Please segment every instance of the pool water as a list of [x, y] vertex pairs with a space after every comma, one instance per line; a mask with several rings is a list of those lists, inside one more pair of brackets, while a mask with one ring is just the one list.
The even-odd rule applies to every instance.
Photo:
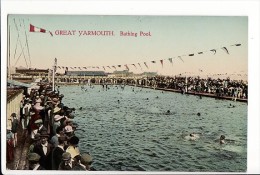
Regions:
[[[76, 116], [73, 121], [79, 125], [76, 131], [76, 135], [80, 138], [79, 146], [82, 153], [87, 152], [91, 154], [94, 160], [93, 167], [99, 171], [159, 171], [182, 172], [245, 172], [247, 168], [247, 104], [245, 103], [204, 97], [201, 99], [197, 96], [157, 90], [128, 86], [123, 89], [118, 86], [109, 86], [109, 89], [104, 89], [99, 85], [85, 86], [86, 90], [82, 90], [80, 86], [61, 86], [60, 93], [65, 95], [63, 103], [67, 106], [76, 108]], [[218, 140], [221, 135], [225, 135], [227, 140], [225, 145], [220, 145]], [[189, 134], [194, 132], [196, 135], [196, 140], [189, 140]]]

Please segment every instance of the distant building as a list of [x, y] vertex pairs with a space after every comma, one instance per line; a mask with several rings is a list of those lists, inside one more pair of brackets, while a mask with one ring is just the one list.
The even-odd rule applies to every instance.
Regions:
[[65, 75], [70, 76], [108, 76], [106, 75], [108, 74], [103, 71], [67, 71], [66, 70]]
[[35, 69], [31, 68], [27, 68], [29, 69], [23, 68], [17, 68], [15, 69], [16, 75], [19, 74], [27, 76], [48, 76], [49, 70], [50, 69], [39, 69], [33, 68]]
[[142, 76], [153, 77], [158, 75], [157, 72], [144, 72], [143, 71]]
[[118, 77], [127, 77], [135, 75], [132, 73], [134, 72], [129, 72], [128, 70], [125, 70], [121, 71], [115, 71], [109, 76]]

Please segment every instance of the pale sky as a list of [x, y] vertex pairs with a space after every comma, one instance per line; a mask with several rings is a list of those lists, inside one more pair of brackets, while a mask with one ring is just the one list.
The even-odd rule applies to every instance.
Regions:
[[[111, 72], [115, 70], [112, 66], [116, 66], [117, 70], [122, 70], [126, 69], [125, 64], [127, 64], [130, 70], [136, 73], [152, 71], [162, 75], [174, 75], [182, 73], [191, 74], [247, 74], [248, 68], [248, 18], [241, 16], [234, 17], [230, 16], [217, 17], [211, 16], [117, 16], [65, 15], [9, 15], [8, 20], [10, 27], [11, 34], [10, 55], [11, 65], [27, 67], [26, 66], [20, 43], [24, 46], [24, 53], [27, 60], [29, 60], [28, 50], [26, 46], [26, 34], [27, 36], [32, 68], [51, 68], [55, 58], [58, 59], [58, 66], [71, 67], [101, 67], [87, 70], [104, 70], [101, 66], [105, 66], [107, 72]], [[79, 31], [113, 31], [114, 36], [79, 36]], [[48, 30], [46, 33], [37, 33], [29, 32], [29, 24]], [[57, 30], [75, 31], [75, 35], [57, 35]], [[120, 31], [137, 33], [138, 37], [128, 36], [120, 36]], [[151, 36], [139, 36], [140, 31], [146, 32], [150, 32]], [[228, 55], [222, 48], [226, 47], [229, 53]], [[233, 44], [241, 44], [241, 46], [230, 46]], [[53, 37], [47, 32], [49, 31], [53, 32]], [[147, 69], [143, 62], [146, 62], [149, 68]], [[210, 49], [217, 49], [215, 54]], [[173, 64], [167, 59], [172, 58]], [[164, 60], [162, 67], [160, 60]], [[204, 54], [196, 54], [202, 51]], [[194, 56], [187, 56], [190, 54], [195, 54]], [[15, 25], [16, 24], [19, 32], [18, 33]], [[156, 60], [156, 64], [151, 62]], [[122, 65], [120, 69], [117, 65]], [[20, 54], [21, 55], [18, 61], [17, 60]], [[141, 64], [142, 70], [138, 64]], [[182, 60], [177, 57], [181, 56]], [[136, 68], [132, 65], [136, 64]], [[111, 66], [110, 70], [107, 66]]]

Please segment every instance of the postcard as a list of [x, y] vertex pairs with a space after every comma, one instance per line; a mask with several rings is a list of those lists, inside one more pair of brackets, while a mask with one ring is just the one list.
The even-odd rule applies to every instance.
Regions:
[[[108, 174], [141, 173], [175, 174], [182, 173], [246, 173], [259, 171], [251, 161], [259, 159], [252, 154], [252, 130], [255, 126], [254, 105], [250, 99], [257, 102], [251, 90], [255, 88], [250, 78], [255, 72], [250, 72], [254, 67], [250, 45], [254, 42], [250, 38], [258, 36], [251, 28], [252, 14], [209, 14], [193, 15], [185, 11], [181, 14], [167, 12], [170, 8], [166, 4], [159, 8], [151, 1], [155, 13], [120, 13], [120, 8], [113, 13], [101, 13], [98, 9], [94, 14], [91, 7], [98, 4], [87, 3], [89, 11], [83, 12], [82, 5], [78, 4], [80, 10], [75, 12], [58, 10], [59, 13], [43, 12], [50, 3], [37, 12], [21, 12], [14, 10], [4, 11], [4, 48], [3, 75], [6, 88], [1, 96], [2, 106], [6, 111], [2, 112], [2, 150], [2, 169], [5, 174], [22, 173], [32, 173], [35, 169], [39, 173], [69, 174], [94, 173]], [[131, 11], [132, 3], [128, 1], [128, 8], [122, 5], [122, 9]], [[159, 14], [162, 7], [167, 9], [165, 13]], [[8, 8], [13, 2], [4, 2]], [[252, 4], [244, 7], [251, 10]], [[57, 7], [58, 1], [50, 6]], [[74, 5], [67, 7], [72, 10]], [[37, 4], [31, 4], [34, 8]]]

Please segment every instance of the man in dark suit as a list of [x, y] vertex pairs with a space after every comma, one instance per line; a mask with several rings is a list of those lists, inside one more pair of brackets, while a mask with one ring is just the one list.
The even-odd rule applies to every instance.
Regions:
[[47, 170], [51, 170], [52, 169], [51, 166], [52, 165], [51, 162], [51, 155], [53, 147], [50, 143], [48, 143], [49, 134], [48, 136], [47, 132], [42, 132], [40, 136], [41, 138], [41, 144], [36, 145], [34, 148], [34, 152], [40, 155], [40, 159], [39, 162], [41, 166]]
[[52, 170], [58, 170], [60, 164], [62, 160], [62, 154], [65, 152], [64, 147], [64, 143], [66, 139], [64, 136], [60, 136], [59, 138], [58, 136], [58, 142], [59, 142], [58, 146], [53, 149], [52, 154]]

